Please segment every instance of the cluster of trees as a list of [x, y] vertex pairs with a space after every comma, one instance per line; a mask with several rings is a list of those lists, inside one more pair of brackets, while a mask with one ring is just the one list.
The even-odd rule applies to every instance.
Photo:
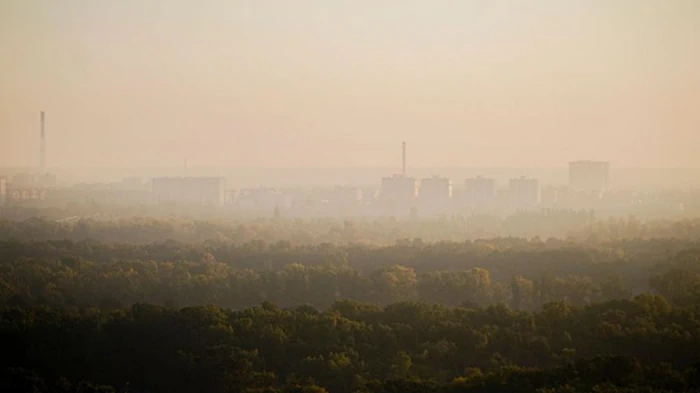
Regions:
[[0, 220], [0, 241], [13, 238], [29, 240], [81, 240], [89, 238], [105, 242], [136, 243], [162, 242], [171, 239], [189, 243], [218, 240], [240, 244], [256, 240], [262, 240], [271, 243], [286, 241], [296, 244], [310, 244], [327, 243], [340, 244], [359, 243], [381, 245], [392, 245], [397, 239], [420, 238], [427, 242], [454, 241], [500, 237], [552, 237], [563, 238], [612, 240], [642, 238], [655, 238], [700, 239], [700, 220], [669, 220], [641, 221], [632, 217], [624, 219], [597, 219], [588, 211], [546, 211], [542, 212], [519, 212], [504, 218], [483, 215], [402, 221], [393, 218], [373, 219], [358, 218], [346, 220], [330, 218], [306, 219], [265, 218], [255, 219], [238, 219], [224, 216], [203, 220], [196, 220], [184, 218], [106, 218], [82, 218], [78, 216], [55, 220], [34, 217], [19, 221], [13, 220]]
[[501, 306], [482, 308], [438, 306], [421, 303], [397, 303], [384, 307], [347, 301], [336, 302], [323, 313], [307, 305], [283, 310], [270, 303], [235, 311], [212, 306], [172, 309], [143, 304], [108, 313], [93, 309], [74, 311], [47, 308], [7, 309], [0, 311], [0, 366], [0, 391], [65, 392], [325, 392], [540, 392], [680, 392], [700, 388], [700, 369], [696, 360], [700, 349], [699, 307], [674, 307], [661, 296], [643, 295], [631, 299], [578, 307], [552, 302], [537, 312], [514, 311]]
[[352, 245], [293, 246], [287, 242], [271, 245], [257, 241], [238, 246], [230, 243], [214, 242], [192, 245], [172, 241], [147, 245], [105, 244], [94, 241], [50, 241], [38, 242], [0, 241], [0, 305], [17, 306], [41, 305], [79, 307], [97, 306], [106, 311], [141, 302], [178, 307], [211, 304], [232, 308], [250, 307], [266, 300], [285, 308], [306, 303], [325, 310], [334, 301], [344, 299], [381, 304], [403, 301], [419, 301], [453, 306], [467, 304], [483, 306], [501, 303], [518, 310], [533, 310], [548, 302], [561, 301], [578, 306], [606, 300], [623, 299], [647, 291], [654, 291], [675, 304], [688, 304], [700, 298], [700, 248], [682, 248], [695, 243], [676, 241], [643, 241], [590, 244], [516, 239], [494, 239], [490, 241], [433, 244], [407, 240], [391, 247]]
[[99, 264], [91, 262], [71, 260], [61, 261], [41, 261], [21, 260], [0, 266], [0, 304], [13, 306], [46, 305], [65, 307], [80, 307], [97, 306], [104, 310], [110, 310], [141, 301], [162, 305], [179, 306], [215, 304], [233, 308], [243, 308], [268, 300], [284, 306], [307, 304], [324, 309], [337, 299], [348, 299], [383, 304], [399, 301], [414, 300], [450, 305], [469, 304], [483, 305], [494, 304], [507, 304], [516, 309], [533, 309], [549, 301], [560, 300], [575, 304], [586, 304], [592, 301], [629, 296], [619, 280], [609, 280], [595, 284], [590, 278], [577, 276], [547, 277], [534, 281], [518, 276], [506, 284], [492, 283], [488, 270], [478, 268], [460, 271], [445, 271], [416, 274], [414, 269], [399, 265], [378, 269], [365, 276], [348, 267], [289, 265], [273, 270], [234, 269], [218, 262], [120, 262]]
[[[599, 232], [575, 238], [493, 238], [486, 240], [435, 241], [399, 236], [434, 224], [436, 238], [449, 238], [450, 225], [461, 225], [459, 220], [429, 222], [363, 221], [359, 222], [264, 220], [243, 223], [139, 219], [116, 221], [83, 220], [59, 222], [33, 219], [22, 222], [0, 221], [0, 392], [110, 393], [205, 392], [289, 393], [490, 392], [665, 392], [700, 391], [700, 248], [695, 221], [668, 223], [654, 227], [634, 221], [609, 222], [607, 227], [645, 234], [631, 240]], [[656, 238], [651, 235], [665, 231], [678, 237]], [[341, 239], [334, 243], [303, 240], [318, 239]]]

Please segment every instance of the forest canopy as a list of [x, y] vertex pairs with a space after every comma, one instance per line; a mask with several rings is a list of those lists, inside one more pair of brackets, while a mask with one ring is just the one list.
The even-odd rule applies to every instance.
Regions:
[[[167, 221], [136, 219], [121, 221], [79, 220], [71, 223], [34, 219], [24, 222], [0, 222], [0, 392], [454, 392], [680, 392], [700, 389], [700, 317], [700, 247], [694, 222], [671, 222], [661, 225], [610, 222], [603, 233], [569, 238], [505, 237], [433, 241], [416, 237], [387, 238], [409, 232], [413, 222], [343, 223], [339, 233], [323, 229], [329, 222], [259, 221], [238, 224], [179, 220]], [[377, 242], [272, 240], [305, 230], [322, 240], [355, 232], [358, 238], [382, 236]], [[382, 232], [393, 226], [398, 228], [392, 235]], [[669, 231], [679, 236], [660, 236]]]

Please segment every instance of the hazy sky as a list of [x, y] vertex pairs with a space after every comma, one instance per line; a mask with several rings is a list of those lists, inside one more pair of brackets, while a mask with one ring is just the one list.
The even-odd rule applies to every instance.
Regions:
[[564, 166], [569, 159], [608, 159], [618, 166], [700, 167], [700, 0], [573, 0], [509, 1], [479, 0], [431, 1], [331, 0], [243, 1], [225, 0], [0, 0], [0, 166], [38, 164], [39, 110], [47, 111], [48, 166], [180, 166], [186, 157], [191, 165], [306, 166], [400, 166], [400, 142], [407, 140], [411, 166]]

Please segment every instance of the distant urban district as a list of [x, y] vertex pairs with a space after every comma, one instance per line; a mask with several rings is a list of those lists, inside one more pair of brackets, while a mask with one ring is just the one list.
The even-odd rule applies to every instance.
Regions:
[[473, 176], [456, 183], [448, 177], [431, 176], [419, 180], [407, 174], [405, 169], [399, 174], [383, 177], [377, 186], [284, 187], [232, 188], [223, 177], [201, 176], [188, 176], [185, 169], [181, 176], [143, 178], [127, 178], [117, 183], [88, 183], [66, 184], [56, 180], [56, 175], [26, 172], [0, 178], [0, 218], [23, 219], [35, 214], [57, 218], [66, 218], [72, 215], [122, 212], [126, 215], [190, 215], [251, 218], [284, 216], [290, 218], [357, 217], [393, 217], [399, 219], [422, 219], [487, 215], [501, 218], [520, 212], [585, 211], [600, 218], [633, 216], [640, 219], [679, 218], [692, 217], [700, 213], [700, 192], [692, 188], [657, 190], [616, 189], [611, 183], [609, 162], [577, 161], [569, 163], [569, 180], [566, 186], [542, 185], [538, 179], [524, 176], [512, 178], [503, 185], [491, 177]]
[[571, 161], [567, 186], [543, 185], [534, 177], [512, 177], [505, 185], [488, 176], [469, 177], [457, 184], [447, 177], [431, 176], [418, 180], [407, 173], [405, 144], [401, 171], [367, 187], [230, 188], [224, 178], [188, 175], [127, 178], [118, 183], [67, 183], [46, 171], [43, 142], [40, 168], [0, 179], [0, 392], [30, 393], [400, 393], [512, 392], [517, 393], [633, 393], [700, 392], [700, 192], [689, 187], [656, 191], [614, 188], [609, 162]]
[[695, 191], [623, 192], [609, 187], [609, 165], [589, 162], [571, 164], [571, 185], [559, 188], [555, 203], [533, 178], [515, 178], [501, 191], [492, 178], [468, 178], [459, 192], [452, 192], [450, 180], [434, 176], [418, 182], [404, 173], [382, 179], [381, 186], [367, 194], [358, 188], [229, 190], [221, 177], [161, 177], [145, 182], [128, 179], [116, 185], [38, 185], [55, 179], [51, 176], [17, 175], [6, 187], [0, 224], [0, 392], [75, 393], [243, 392], [248, 393], [451, 393], [464, 392], [563, 393], [700, 392], [700, 222]]

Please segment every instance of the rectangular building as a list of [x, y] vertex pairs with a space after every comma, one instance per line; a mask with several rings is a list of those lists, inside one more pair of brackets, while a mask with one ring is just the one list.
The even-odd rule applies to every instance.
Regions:
[[540, 202], [540, 189], [538, 180], [526, 177], [518, 177], [520, 178], [511, 179], [509, 183], [509, 193], [513, 204], [518, 207], [532, 207], [538, 205]]
[[219, 177], [161, 177], [152, 179], [152, 192], [158, 203], [170, 203], [168, 202], [215, 206], [222, 206], [225, 199], [225, 182], [223, 178]]
[[426, 202], [444, 202], [448, 200], [452, 197], [452, 183], [449, 178], [436, 176], [422, 179], [420, 184], [419, 195], [420, 200]]
[[323, 195], [322, 199], [330, 203], [338, 205], [351, 205], [358, 204], [362, 199], [362, 191], [360, 188], [348, 186], [336, 186], [329, 189], [323, 190], [322, 195]]
[[415, 178], [409, 177], [399, 174], [388, 177], [383, 177], [381, 183], [381, 192], [380, 196], [382, 200], [389, 201], [409, 201], [415, 199], [417, 190], [417, 183]]
[[14, 184], [10, 187], [6, 187], [5, 204], [14, 204], [28, 202], [39, 201], [43, 201], [46, 199], [47, 191], [45, 188], [33, 187], [15, 187]]
[[569, 186], [575, 190], [592, 191], [609, 189], [610, 185], [610, 167], [608, 162], [598, 161], [576, 161], [569, 163]]
[[276, 208], [291, 208], [294, 201], [293, 195], [292, 195], [285, 191], [272, 188], [255, 188], [253, 189], [244, 189], [238, 192], [235, 203], [235, 207], [245, 210], [260, 212], [271, 212]]
[[494, 201], [496, 194], [496, 184], [494, 178], [485, 178], [481, 176], [478, 176], [474, 178], [465, 179], [465, 195], [467, 202], [473, 205], [484, 205], [492, 203]]
[[16, 188], [25, 188], [32, 187], [36, 186], [37, 180], [36, 175], [29, 173], [17, 173], [13, 178], [12, 182], [12, 186]]

